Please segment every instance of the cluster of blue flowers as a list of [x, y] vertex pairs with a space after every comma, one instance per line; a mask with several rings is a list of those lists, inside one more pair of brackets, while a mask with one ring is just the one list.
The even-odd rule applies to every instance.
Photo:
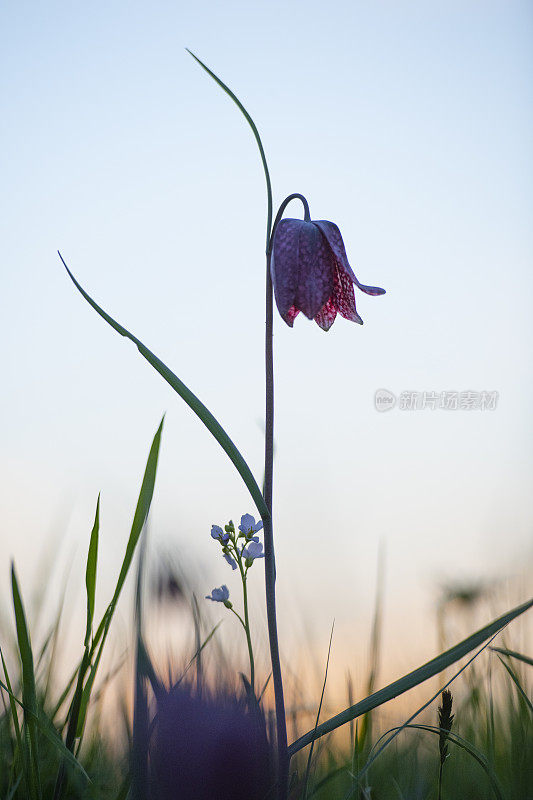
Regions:
[[[255, 518], [249, 514], [243, 514], [237, 533], [232, 520], [223, 528], [213, 523], [211, 530], [211, 537], [219, 542], [222, 548], [223, 557], [233, 570], [239, 568], [243, 578], [256, 559], [264, 557], [263, 546], [259, 541], [258, 533], [263, 527], [263, 523], [260, 519], [256, 524]], [[217, 602], [221, 602], [230, 609], [232, 605], [229, 599], [229, 590], [225, 584], [220, 587], [213, 589], [211, 594], [205, 598]]]

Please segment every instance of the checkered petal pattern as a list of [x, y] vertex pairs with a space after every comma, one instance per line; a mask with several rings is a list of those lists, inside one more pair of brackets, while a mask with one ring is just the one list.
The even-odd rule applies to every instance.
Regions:
[[323, 330], [328, 331], [339, 312], [342, 317], [359, 324], [364, 324], [355, 306], [354, 284], [365, 293], [372, 295], [384, 294], [385, 290], [378, 287], [366, 286], [359, 282], [349, 264], [341, 234], [337, 226], [329, 221], [307, 221], [287, 218], [281, 220], [276, 227], [271, 257], [271, 273], [276, 303], [281, 316], [291, 328], [299, 310], [310, 319], [314, 319]]

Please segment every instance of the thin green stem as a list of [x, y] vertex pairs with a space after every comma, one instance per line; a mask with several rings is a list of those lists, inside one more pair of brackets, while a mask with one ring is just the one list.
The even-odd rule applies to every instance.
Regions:
[[247, 581], [247, 573], [248, 569], [243, 567], [242, 558], [238, 550], [234, 534], [232, 538], [234, 549], [234, 553], [241, 576], [243, 592], [244, 621], [236, 611], [232, 608], [231, 609], [238, 618], [243, 626], [246, 635], [250, 664], [250, 684], [255, 697], [255, 665], [251, 637], [248, 606]]
[[278, 762], [278, 800], [285, 800], [288, 793], [289, 763], [285, 708], [277, 629], [275, 588], [276, 574], [272, 517], [273, 461], [274, 401], [273, 342], [273, 291], [270, 267], [271, 254], [270, 239], [268, 239], [266, 265], [266, 325], [265, 348], [266, 400], [265, 450], [264, 484], [263, 496], [270, 515], [267, 519], [263, 519], [264, 529], [266, 607], [275, 701], [276, 715]]
[[291, 200], [300, 199], [304, 206], [305, 221], [310, 219], [308, 203], [303, 196], [295, 193], [288, 196], [280, 206], [273, 225], [267, 236], [266, 261], [266, 326], [265, 349], [266, 397], [265, 462], [263, 496], [270, 514], [269, 518], [264, 520], [265, 576], [267, 617], [275, 699], [277, 730], [278, 762], [278, 798], [285, 800], [288, 794], [289, 762], [285, 707], [277, 631], [275, 588], [276, 575], [272, 515], [273, 471], [274, 396], [273, 345], [273, 289], [271, 273], [271, 258], [274, 233], [286, 207]]
[[443, 766], [444, 762], [441, 761], [440, 764], [439, 772], [438, 793], [438, 800], [442, 800], [442, 786]]
[[232, 607], [229, 610], [235, 615], [245, 630], [246, 627], [244, 621], [238, 612]]
[[250, 685], [255, 696], [255, 669], [253, 652], [251, 638], [248, 607], [247, 580], [246, 572], [243, 576], [243, 595], [244, 611], [245, 629], [250, 662]]

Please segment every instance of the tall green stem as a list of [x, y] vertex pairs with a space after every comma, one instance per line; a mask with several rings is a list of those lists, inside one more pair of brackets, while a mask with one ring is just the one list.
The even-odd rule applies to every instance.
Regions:
[[270, 241], [267, 240], [266, 313], [265, 362], [266, 384], [265, 460], [263, 497], [270, 514], [269, 518], [264, 520], [265, 573], [266, 607], [275, 699], [277, 734], [278, 762], [278, 797], [283, 800], [287, 797], [289, 760], [284, 698], [277, 630], [275, 587], [276, 574], [272, 518], [273, 458], [274, 400], [273, 349], [273, 293], [270, 269]]
[[[294, 198], [303, 201], [306, 219], [310, 218], [307, 202], [301, 195], [293, 194], [284, 200], [277, 214], [272, 230], [268, 229], [266, 255], [266, 326], [265, 349], [266, 399], [265, 458], [263, 496], [270, 514], [269, 518], [263, 520], [264, 526], [266, 606], [276, 710], [278, 756], [278, 797], [283, 800], [287, 797], [288, 789], [289, 767], [288, 746], [284, 698], [277, 631], [275, 588], [276, 575], [272, 515], [273, 471], [274, 396], [273, 345], [273, 290], [271, 272], [271, 262], [273, 235], [287, 204]], [[271, 203], [269, 203], [269, 225], [271, 222]]]

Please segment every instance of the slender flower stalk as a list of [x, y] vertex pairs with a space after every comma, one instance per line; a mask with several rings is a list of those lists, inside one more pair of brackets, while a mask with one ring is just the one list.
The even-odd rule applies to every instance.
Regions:
[[265, 456], [263, 496], [270, 515], [268, 519], [264, 519], [265, 575], [266, 607], [275, 701], [276, 717], [278, 765], [278, 796], [280, 800], [286, 800], [288, 789], [289, 763], [285, 708], [277, 630], [275, 587], [276, 575], [272, 514], [273, 486], [273, 444], [274, 422], [274, 381], [273, 358], [273, 289], [270, 266], [271, 258], [271, 238], [274, 228], [271, 232], [272, 207], [270, 183], [268, 176], [268, 170], [264, 161], [269, 197], [266, 257], [266, 316], [265, 339], [265, 386], [266, 390], [265, 407]]
[[241, 574], [243, 590], [244, 622], [233, 608], [232, 610], [239, 618], [243, 626], [245, 631], [250, 663], [250, 684], [255, 695], [255, 668], [253, 650], [252, 646], [250, 629], [248, 605], [247, 580], [247, 571], [243, 566], [242, 561], [240, 558], [238, 564]]

